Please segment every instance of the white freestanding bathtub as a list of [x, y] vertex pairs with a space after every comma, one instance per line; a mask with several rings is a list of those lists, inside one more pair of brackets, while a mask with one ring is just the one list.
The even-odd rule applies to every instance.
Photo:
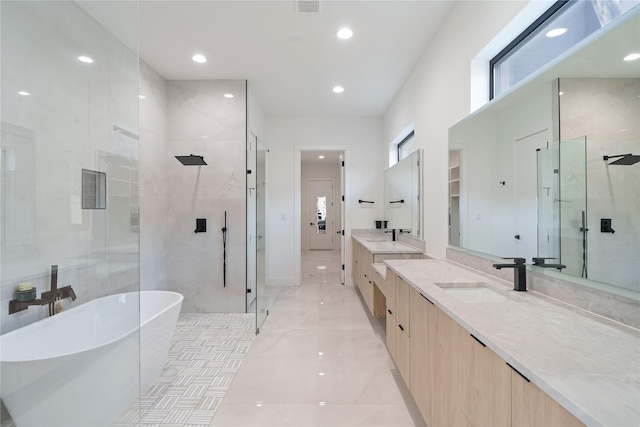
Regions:
[[142, 291], [109, 296], [97, 299], [0, 336], [1, 396], [17, 427], [80, 427], [109, 426], [133, 404], [139, 395], [161, 372], [165, 364], [182, 302], [183, 296], [177, 293], [161, 291]]

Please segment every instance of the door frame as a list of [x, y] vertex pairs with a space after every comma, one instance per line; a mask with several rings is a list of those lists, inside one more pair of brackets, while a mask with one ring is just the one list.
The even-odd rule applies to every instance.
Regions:
[[[301, 282], [301, 202], [301, 188], [302, 184], [301, 169], [301, 157], [302, 151], [323, 151], [342, 152], [344, 160], [344, 184], [345, 207], [342, 220], [344, 225], [344, 238], [345, 243], [344, 247], [341, 251], [341, 258], [344, 263], [345, 273], [345, 277], [352, 277], [350, 273], [350, 267], [351, 263], [348, 243], [351, 235], [350, 206], [349, 200], [351, 200], [350, 190], [348, 184], [350, 176], [350, 153], [349, 146], [343, 145], [296, 145], [294, 151], [294, 250], [294, 285], [299, 286]], [[340, 198], [340, 196], [336, 195], [335, 197]]]

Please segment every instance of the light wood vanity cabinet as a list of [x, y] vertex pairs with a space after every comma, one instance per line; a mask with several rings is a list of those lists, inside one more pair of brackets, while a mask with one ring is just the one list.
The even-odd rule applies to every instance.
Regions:
[[388, 270], [387, 273], [387, 283], [386, 287], [389, 297], [385, 300], [387, 301], [386, 308], [386, 343], [390, 353], [405, 383], [409, 386], [411, 382], [410, 359], [410, 353], [409, 314], [410, 309], [409, 302], [409, 285], [393, 272]]
[[512, 394], [512, 425], [515, 427], [536, 427], [540, 426], [563, 427], [572, 427], [583, 426], [584, 424], [532, 383], [526, 380], [516, 372], [512, 370], [511, 376]]
[[504, 360], [466, 332], [460, 353], [461, 371], [467, 373], [467, 379], [463, 385], [465, 390], [465, 399], [463, 403], [463, 417], [473, 422], [467, 425], [490, 426], [511, 426], [511, 369]]
[[[426, 362], [427, 369], [424, 375], [427, 384], [413, 384], [411, 389], [417, 404], [429, 426], [490, 426], [494, 427], [511, 425], [511, 382], [511, 370], [502, 359], [478, 341], [440, 309], [430, 303], [419, 293], [415, 292], [412, 297], [416, 313], [412, 313], [412, 320], [422, 321], [426, 318], [427, 325], [412, 324], [412, 351], [420, 349], [419, 340], [424, 340], [424, 355], [411, 355], [414, 367]], [[416, 380], [416, 372], [412, 371]]]
[[387, 287], [388, 295], [386, 299], [386, 344], [393, 361], [398, 365], [397, 352], [397, 338], [399, 330], [396, 315], [395, 295], [396, 283], [396, 274], [389, 270], [387, 272]]
[[395, 280], [395, 298], [396, 314], [395, 318], [397, 322], [397, 357], [396, 364], [406, 385], [410, 388], [411, 381], [410, 358], [410, 338], [411, 334], [410, 329], [410, 287], [401, 277], [396, 275]]
[[370, 267], [373, 261], [373, 255], [366, 250], [363, 245], [354, 240], [353, 243], [353, 250], [354, 266], [353, 277], [369, 310], [373, 313], [374, 304], [373, 301], [374, 296], [373, 287], [373, 281], [370, 277]]
[[459, 426], [570, 427], [584, 425], [533, 384], [528, 382], [507, 365], [505, 361], [482, 343], [414, 288], [409, 286], [410, 311], [410, 366], [411, 382], [407, 384], [424, 419], [429, 427], [448, 426]]
[[376, 252], [375, 254], [368, 251], [366, 247], [355, 239], [352, 240], [353, 273], [354, 280], [357, 285], [369, 311], [373, 316], [378, 318], [385, 317], [386, 313], [386, 304], [385, 300], [389, 292], [387, 281], [375, 272], [373, 265], [375, 263], [380, 263], [386, 259], [420, 259], [424, 256], [418, 252], [408, 253], [389, 251], [391, 252]]
[[410, 346], [410, 370], [412, 378], [410, 389], [412, 395], [422, 416], [426, 420], [432, 420], [431, 402], [433, 393], [430, 389], [429, 385], [432, 380], [430, 370], [431, 349], [429, 339], [429, 326], [432, 322], [429, 316], [433, 316], [435, 308], [429, 301], [413, 288], [410, 288], [410, 323], [411, 327]]

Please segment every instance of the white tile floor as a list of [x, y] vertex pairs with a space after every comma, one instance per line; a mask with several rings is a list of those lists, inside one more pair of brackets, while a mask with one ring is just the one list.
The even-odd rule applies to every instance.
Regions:
[[281, 289], [259, 334], [252, 344], [215, 415], [211, 426], [254, 426], [264, 427], [287, 426], [407, 426], [424, 425], [386, 350], [378, 321], [368, 317], [356, 289], [339, 284], [339, 254], [331, 251], [311, 251], [303, 254], [302, 283], [300, 287]]

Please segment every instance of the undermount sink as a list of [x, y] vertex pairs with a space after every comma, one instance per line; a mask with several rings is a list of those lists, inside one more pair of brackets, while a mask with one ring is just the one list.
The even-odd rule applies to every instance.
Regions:
[[495, 303], [507, 301], [507, 298], [499, 293], [488, 287], [487, 283], [479, 282], [458, 282], [456, 283], [437, 283], [435, 284], [452, 296], [464, 302], [483, 303]]
[[368, 242], [382, 242], [389, 241], [388, 239], [384, 238], [370, 238], [372, 239], [367, 239]]

